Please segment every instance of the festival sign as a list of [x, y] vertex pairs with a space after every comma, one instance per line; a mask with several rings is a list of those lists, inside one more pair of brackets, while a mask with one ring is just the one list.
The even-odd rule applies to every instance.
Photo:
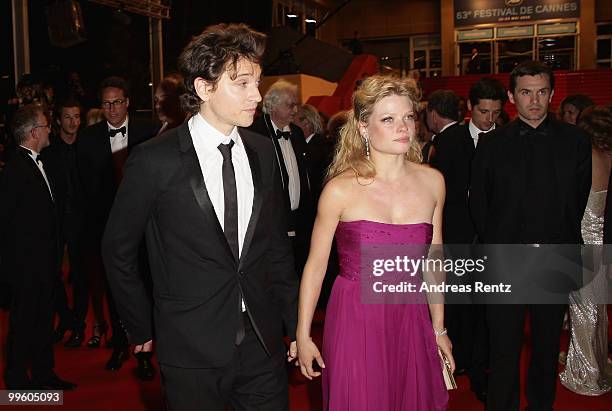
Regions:
[[580, 0], [454, 0], [455, 26], [467, 26], [488, 23], [502, 23], [555, 19], [580, 18]]

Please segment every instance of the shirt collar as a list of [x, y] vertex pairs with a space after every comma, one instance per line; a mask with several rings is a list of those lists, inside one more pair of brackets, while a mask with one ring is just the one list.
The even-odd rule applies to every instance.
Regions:
[[107, 126], [108, 130], [120, 129], [121, 128], [125, 126], [126, 128], [126, 135], [127, 133], [127, 128], [129, 119], [129, 115], [126, 115], [126, 117], [124, 121], [119, 127], [116, 127], [112, 126], [107, 120]]
[[[274, 129], [275, 134], [280, 128], [274, 123], [274, 122], [270, 116], [270, 121]], [[290, 132], [291, 130], [289, 125], [288, 125], [281, 129], [281, 131], [286, 132], [284, 131], [288, 131]]]
[[30, 156], [33, 158], [37, 157], [37, 156], [41, 154], [30, 148], [26, 147], [22, 145], [19, 146], [29, 152]]
[[453, 125], [457, 123], [457, 121], [453, 121], [449, 123], [442, 128], [439, 133], [436, 134], [440, 134], [445, 130]]
[[243, 143], [238, 132], [238, 129], [235, 125], [229, 135], [225, 135], [214, 127], [198, 112], [190, 121], [193, 121], [192, 125], [196, 132], [194, 133], [195, 137], [199, 139], [207, 153], [220, 153], [217, 147], [221, 144], [227, 144], [233, 139], [235, 146], [243, 149]]
[[529, 124], [525, 122], [519, 117], [517, 117], [518, 122], [520, 129], [521, 129], [527, 132], [535, 132], [546, 133], [550, 125], [550, 119], [551, 117], [548, 113], [547, 115], [541, 123], [535, 128], [533, 127]]
[[487, 133], [494, 130], [496, 126], [494, 122], [492, 127], [488, 130], [482, 130], [477, 127], [470, 118], [469, 125], [469, 130], [472, 137], [473, 138], [477, 138], [480, 133]]
[[305, 141], [307, 142], [305, 143], [309, 143], [312, 138], [314, 137], [315, 133], [313, 133], [307, 137]]

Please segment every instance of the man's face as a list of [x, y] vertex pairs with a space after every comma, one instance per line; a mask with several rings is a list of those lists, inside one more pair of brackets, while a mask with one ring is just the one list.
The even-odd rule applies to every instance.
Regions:
[[294, 93], [290, 92], [285, 92], [280, 95], [280, 100], [278, 105], [272, 109], [270, 114], [273, 121], [279, 128], [283, 128], [293, 121], [298, 110], [299, 105], [297, 97]]
[[102, 98], [102, 107], [104, 116], [109, 123], [114, 127], [119, 127], [122, 125], [126, 118], [129, 105], [129, 99], [125, 97], [122, 89], [114, 87], [107, 87], [102, 90], [101, 96]]
[[50, 126], [48, 121], [45, 115], [41, 113], [38, 113], [35, 124], [34, 125], [30, 132], [38, 152], [50, 145], [49, 137], [50, 131]]
[[59, 120], [59, 125], [64, 134], [72, 135], [76, 134], [81, 123], [80, 108], [78, 107], [63, 107], [61, 113]]
[[491, 129], [497, 120], [502, 110], [502, 103], [500, 100], [480, 99], [478, 103], [474, 106], [472, 106], [470, 101], [467, 103], [472, 115], [471, 119], [474, 124], [479, 130], [486, 131]]
[[548, 107], [555, 92], [550, 88], [550, 81], [547, 74], [539, 74], [534, 76], [526, 75], [517, 78], [517, 82], [515, 90], [508, 92], [509, 99], [516, 107], [520, 118], [527, 123], [536, 127], [543, 121], [548, 112]]
[[[227, 136], [235, 126], [246, 127], [251, 126], [258, 104], [262, 99], [258, 89], [261, 75], [261, 66], [242, 57], [238, 62], [235, 73], [226, 70], [218, 81], [215, 90], [201, 79], [196, 79], [196, 89], [200, 97], [204, 102], [201, 107], [200, 112], [207, 122]], [[198, 86], [198, 81], [202, 82]]]
[[161, 84], [157, 87], [154, 97], [154, 101], [155, 109], [161, 122], [167, 122], [171, 123], [177, 120], [181, 116], [180, 103], [180, 99], [175, 90], [172, 90], [169, 85]]

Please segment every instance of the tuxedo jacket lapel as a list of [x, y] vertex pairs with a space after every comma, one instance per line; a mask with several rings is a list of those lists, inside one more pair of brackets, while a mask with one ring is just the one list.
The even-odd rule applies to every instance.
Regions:
[[188, 177], [189, 183], [198, 204], [210, 226], [214, 227], [213, 230], [221, 244], [223, 244], [228, 253], [234, 261], [234, 257], [215, 212], [214, 207], [208, 193], [195, 149], [193, 145], [192, 136], [190, 135], [187, 121], [179, 128], [179, 144], [181, 161]]
[[[19, 153], [30, 169], [35, 176], [41, 187], [47, 192], [49, 200], [54, 205], [54, 196], [52, 196], [53, 190], [53, 185], [49, 173], [46, 169], [45, 172], [47, 175], [47, 179], [49, 182], [49, 186], [48, 186], [42, 173], [31, 157], [23, 150], [19, 147]], [[44, 163], [43, 166], [44, 169]]]
[[239, 269], [242, 266], [251, 244], [256, 226], [260, 216], [263, 198], [262, 187], [262, 180], [259, 156], [255, 149], [241, 133], [240, 134], [249, 162], [253, 182], [254, 192], [252, 211], [250, 219], [247, 228], [240, 257]]

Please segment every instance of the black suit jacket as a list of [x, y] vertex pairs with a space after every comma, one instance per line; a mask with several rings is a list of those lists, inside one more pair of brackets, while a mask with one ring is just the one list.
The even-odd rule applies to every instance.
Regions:
[[[472, 169], [470, 195], [470, 209], [480, 242], [492, 244], [512, 244], [521, 243], [521, 210], [526, 179], [525, 170], [521, 169], [521, 152], [517, 145], [520, 125], [518, 118], [505, 126], [480, 136], [472, 163]], [[591, 183], [591, 146], [589, 138], [580, 128], [550, 119], [550, 134], [554, 141], [550, 148], [554, 165], [560, 219], [557, 224], [557, 232], [542, 232], [540, 236], [546, 242], [556, 244], [582, 244], [581, 222], [587, 202]], [[532, 207], [539, 207], [536, 202]]]
[[257, 336], [270, 354], [282, 349], [283, 322], [289, 335], [294, 339], [297, 320], [297, 295], [298, 285], [293, 264], [292, 249], [286, 233], [286, 222], [278, 212], [283, 203], [279, 172], [272, 144], [269, 139], [244, 129], [239, 129], [249, 160], [254, 186], [254, 199], [251, 219], [248, 226], [240, 259], [235, 261], [209, 198], [187, 123], [135, 148], [126, 165], [124, 177], [109, 218], [102, 246], [108, 276], [121, 318], [125, 321], [131, 340], [136, 344], [152, 339], [149, 302], [138, 271], [138, 245], [145, 234], [152, 276], [156, 345], [159, 361], [169, 365], [191, 368], [219, 367], [228, 363], [233, 355], [235, 339], [239, 324], [239, 291], [243, 295], [247, 310]]
[[[80, 136], [77, 148], [77, 158], [82, 187], [85, 212], [85, 232], [86, 239], [98, 243], [100, 239], [117, 190], [117, 183], [108, 133], [108, 126], [106, 121], [102, 121], [84, 129]], [[156, 135], [158, 125], [151, 122], [130, 117], [128, 124], [128, 153], [136, 145]]]
[[[308, 148], [301, 128], [291, 122], [290, 126], [291, 134], [290, 138], [297, 162], [300, 179], [300, 200], [298, 208], [295, 212], [296, 216], [296, 235], [308, 237], [312, 228], [313, 217], [313, 210], [312, 197], [308, 172]], [[255, 120], [250, 129], [255, 132], [265, 136], [271, 139], [274, 138], [274, 129], [268, 114], [264, 114]]]
[[[0, 275], [4, 282], [27, 287], [32, 284], [47, 283], [51, 286], [58, 272], [60, 256], [56, 205], [53, 201], [43, 175], [30, 157], [18, 148], [11, 156], [0, 176], [0, 252]], [[53, 190], [52, 174], [45, 171]]]
[[316, 208], [323, 186], [327, 170], [333, 160], [334, 148], [333, 141], [332, 141], [321, 134], [315, 134], [307, 144], [308, 160], [308, 168], [314, 205]]
[[471, 244], [474, 239], [474, 230], [469, 211], [468, 202], [468, 193], [470, 181], [470, 167], [474, 149], [473, 141], [470, 134], [468, 126], [455, 123], [434, 137], [435, 154], [430, 158], [430, 165], [440, 171], [444, 175], [446, 190], [446, 196], [443, 214], [443, 242], [450, 244]]

